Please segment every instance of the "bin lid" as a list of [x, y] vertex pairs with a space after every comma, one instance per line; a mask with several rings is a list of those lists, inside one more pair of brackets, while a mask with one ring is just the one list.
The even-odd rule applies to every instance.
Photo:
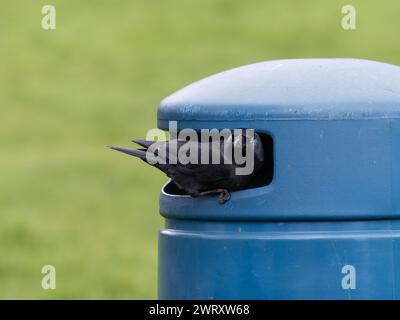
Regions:
[[168, 129], [169, 121], [178, 120], [178, 128], [208, 129], [239, 128], [252, 128], [258, 132], [270, 135], [273, 141], [273, 176], [271, 184], [233, 192], [230, 200], [222, 206], [217, 204], [215, 197], [201, 197], [195, 198], [170, 192], [166, 186], [161, 192], [160, 211], [165, 217], [199, 219], [256, 220], [319, 220], [400, 218], [400, 67], [383, 63], [354, 59], [305, 59], [301, 60], [281, 60], [254, 64], [226, 71], [197, 82], [173, 94], [162, 101], [158, 110], [158, 124], [161, 129]]
[[165, 98], [160, 104], [158, 110], [158, 122], [160, 128], [167, 129], [169, 120], [197, 121], [202, 120], [210, 121], [253, 120], [284, 120], [301, 119], [322, 120], [327, 119], [396, 118], [400, 116], [400, 67], [383, 63], [358, 59], [297, 59], [293, 60], [280, 60], [257, 63], [229, 70], [206, 78], [190, 85]]

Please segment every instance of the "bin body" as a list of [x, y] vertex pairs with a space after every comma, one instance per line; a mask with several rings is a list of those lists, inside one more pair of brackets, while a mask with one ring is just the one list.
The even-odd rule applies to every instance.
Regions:
[[158, 111], [159, 128], [168, 129], [168, 121], [177, 121], [178, 129], [218, 129], [251, 128], [262, 134], [268, 134], [273, 140], [273, 178], [270, 184], [233, 192], [227, 204], [220, 205], [214, 196], [194, 198], [173, 192], [170, 182], [161, 189], [160, 212], [166, 221], [159, 237], [159, 298], [164, 299], [398, 299], [400, 295], [399, 243], [400, 225], [400, 67], [364, 60], [344, 59], [308, 59], [272, 61], [233, 69], [202, 80], [181, 90], [162, 101]]
[[[391, 220], [332, 222], [236, 222], [168, 220], [165, 229], [161, 231], [159, 242], [159, 298], [164, 299], [398, 299], [400, 295], [399, 289], [400, 273], [400, 221]], [[350, 271], [355, 273], [355, 288], [349, 288], [347, 280]]]

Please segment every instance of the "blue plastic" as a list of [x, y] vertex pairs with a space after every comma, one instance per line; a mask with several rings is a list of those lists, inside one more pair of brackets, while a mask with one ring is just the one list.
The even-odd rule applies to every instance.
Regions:
[[[274, 178], [268, 186], [233, 192], [230, 201], [220, 206], [215, 197], [194, 198], [167, 193], [163, 187], [160, 199], [160, 212], [166, 219], [166, 227], [161, 231], [159, 246], [159, 298], [215, 298], [296, 299], [319, 298], [400, 298], [399, 244], [400, 224], [396, 219], [400, 218], [400, 68], [389, 64], [353, 59], [306, 59], [302, 60], [282, 60], [255, 64], [231, 70], [206, 78], [181, 90], [162, 101], [158, 111], [159, 128], [168, 129], [168, 121], [177, 119], [179, 128], [201, 129], [206, 128], [251, 128], [271, 135], [274, 142]], [[343, 289], [341, 268], [346, 265], [354, 266], [357, 274], [357, 289]]]
[[[400, 220], [313, 222], [256, 222], [167, 220], [165, 229], [161, 231], [159, 242], [159, 298], [164, 299], [400, 299]], [[342, 282], [347, 273], [342, 273], [343, 268], [350, 265], [355, 268], [355, 289], [343, 289]]]
[[298, 60], [281, 60], [258, 63], [233, 69], [211, 76], [187, 86], [163, 100], [158, 109], [158, 125], [167, 129], [166, 120], [197, 121], [204, 120], [208, 121], [281, 120], [319, 120], [399, 118], [400, 114], [399, 102], [400, 94], [400, 68], [393, 65], [365, 60], [351, 59], [302, 59]]

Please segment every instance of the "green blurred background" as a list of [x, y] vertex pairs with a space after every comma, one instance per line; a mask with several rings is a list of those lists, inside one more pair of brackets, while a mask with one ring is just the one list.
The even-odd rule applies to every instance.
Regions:
[[[88, 1], [68, 0], [2, 0], [0, 4], [0, 288], [0, 298], [123, 298], [136, 299], [157, 298], [157, 233], [163, 222], [158, 213], [159, 190], [166, 178], [143, 163], [104, 148], [106, 144], [128, 145], [131, 138], [144, 137], [148, 129], [156, 127], [156, 107], [161, 99], [180, 88], [203, 77], [229, 68], [265, 60], [304, 57], [358, 57], [400, 64], [399, 19], [400, 1], [350, 1], [357, 8], [357, 31], [346, 31], [341, 28], [341, 7], [350, 2], [336, 1], [264, 1], [203, 0], [199, 1], [143, 0]], [[57, 30], [46, 31], [41, 28], [41, 7], [46, 4], [55, 5], [57, 12]], [[41, 289], [41, 267], [48, 263], [57, 268], [57, 290]]]

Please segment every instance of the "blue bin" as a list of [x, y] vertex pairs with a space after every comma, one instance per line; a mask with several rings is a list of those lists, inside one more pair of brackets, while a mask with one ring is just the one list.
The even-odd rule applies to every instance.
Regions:
[[194, 83], [164, 99], [158, 108], [158, 127], [168, 130], [168, 120], [178, 120], [178, 129], [188, 128], [199, 129], [250, 128], [270, 139], [267, 149], [271, 152], [272, 176], [259, 184], [251, 188], [233, 193], [227, 203], [220, 205], [214, 196], [195, 198], [179, 193], [170, 181], [162, 188], [160, 199], [160, 212], [166, 221], [159, 237], [159, 299], [400, 299], [400, 67], [366, 60], [348, 59], [306, 59], [301, 60], [280, 60], [254, 64], [223, 72]]

